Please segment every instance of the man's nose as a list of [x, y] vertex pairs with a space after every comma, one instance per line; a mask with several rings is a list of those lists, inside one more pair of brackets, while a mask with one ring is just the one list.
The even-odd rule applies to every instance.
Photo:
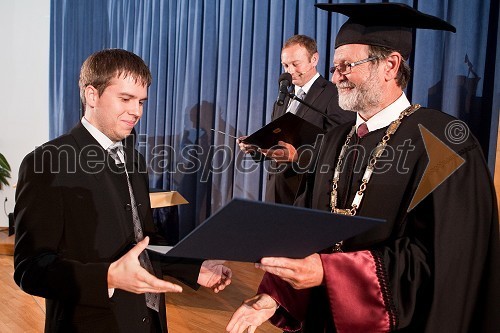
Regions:
[[142, 114], [142, 104], [139, 102], [132, 104], [130, 111], [129, 109], [129, 113], [135, 115], [135, 116], [140, 117]]
[[343, 80], [341, 79], [345, 77], [345, 75], [340, 74], [338, 70], [335, 70], [332, 75], [331, 80], [332, 83], [336, 84], [341, 81]]

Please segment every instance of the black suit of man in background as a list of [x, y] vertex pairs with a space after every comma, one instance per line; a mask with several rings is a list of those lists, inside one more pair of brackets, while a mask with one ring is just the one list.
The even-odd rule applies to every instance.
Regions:
[[[354, 120], [354, 114], [341, 109], [338, 104], [338, 94], [336, 86], [318, 74], [316, 68], [319, 58], [315, 40], [305, 35], [294, 35], [285, 42], [281, 54], [281, 61], [285, 72], [291, 74], [294, 94], [301, 98], [308, 104], [314, 107], [314, 109], [300, 102], [295, 108], [290, 98], [286, 97], [282, 106], [275, 103], [273, 108], [272, 121], [288, 112], [292, 112], [318, 127], [328, 131], [340, 124]], [[286, 143], [287, 149], [279, 149], [273, 152], [269, 151], [256, 152], [252, 146], [239, 141], [240, 149], [246, 153], [252, 153], [255, 161], [264, 161], [263, 155], [272, 161], [267, 166], [268, 172], [265, 197], [265, 201], [290, 205], [294, 203], [302, 175], [314, 165], [315, 156], [320, 147], [321, 141], [316, 142], [312, 155], [308, 154], [301, 155], [303, 147], [294, 147]], [[308, 165], [299, 169], [296, 163], [299, 156], [301, 156], [301, 165]], [[277, 158], [276, 152], [283, 155]], [[304, 156], [307, 161], [303, 160]]]
[[[304, 104], [299, 104], [296, 110], [296, 115], [321, 128], [328, 131], [340, 124], [350, 121], [354, 119], [353, 113], [342, 110], [338, 105], [338, 94], [336, 86], [321, 76], [317, 76], [304, 99], [305, 102], [313, 106], [321, 112], [312, 109]], [[286, 165], [281, 165], [274, 161], [271, 161], [267, 178], [265, 201], [293, 205], [301, 177], [301, 173], [296, 173], [301, 170], [292, 167], [292, 162], [287, 162]], [[272, 121], [283, 115], [284, 115], [290, 102], [290, 98], [286, 97], [282, 106], [274, 105], [272, 116]]]

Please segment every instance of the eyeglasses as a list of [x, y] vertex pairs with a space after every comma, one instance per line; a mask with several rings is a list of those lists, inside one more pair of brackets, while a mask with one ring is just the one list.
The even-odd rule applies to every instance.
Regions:
[[352, 67], [371, 61], [378, 59], [380, 57], [370, 57], [365, 59], [350, 63], [347, 62], [341, 63], [330, 68], [329, 72], [333, 75], [336, 70], [341, 75], [346, 75], [351, 73]]

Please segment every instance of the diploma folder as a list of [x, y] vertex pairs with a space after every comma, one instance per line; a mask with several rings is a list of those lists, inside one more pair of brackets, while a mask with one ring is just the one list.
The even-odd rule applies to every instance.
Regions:
[[278, 257], [303, 258], [314, 253], [332, 246], [338, 242], [366, 231], [381, 224], [384, 220], [355, 216], [348, 216], [322, 211], [279, 204], [274, 204], [242, 199], [234, 199], [211, 216], [173, 247], [149, 245], [147, 249], [172, 257], [180, 257], [198, 259], [216, 259], [247, 262], [259, 262], [262, 257]]
[[318, 135], [322, 135], [326, 133], [326, 131], [319, 127], [290, 112], [288, 112], [269, 123], [249, 136], [242, 140], [243, 143], [253, 145], [263, 149], [267, 149], [278, 145], [278, 141], [283, 141], [293, 145], [296, 148], [305, 145], [313, 145], [316, 141]]

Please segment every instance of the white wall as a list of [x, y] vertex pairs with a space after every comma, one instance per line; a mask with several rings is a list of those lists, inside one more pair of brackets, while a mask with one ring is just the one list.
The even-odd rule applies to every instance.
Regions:
[[49, 136], [48, 125], [48, 90], [49, 56], [50, 10], [50, 0], [0, 0], [0, 62], [1, 66], [0, 85], [0, 152], [4, 154], [13, 169], [9, 187], [4, 187], [0, 192], [0, 226], [8, 226], [8, 220], [4, 212], [4, 203], [7, 213], [13, 212], [15, 190], [12, 186], [17, 182], [18, 169], [23, 157], [37, 146], [47, 141]]

